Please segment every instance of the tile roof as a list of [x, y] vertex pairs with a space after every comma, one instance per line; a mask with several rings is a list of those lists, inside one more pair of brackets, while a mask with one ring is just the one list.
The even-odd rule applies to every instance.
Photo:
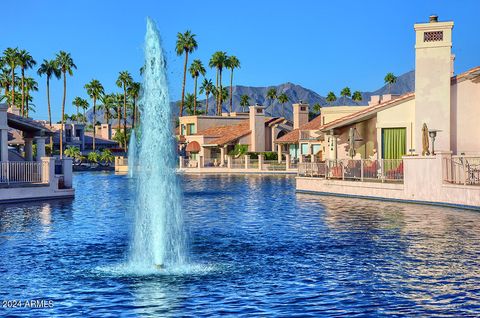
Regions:
[[319, 130], [321, 127], [321, 120], [322, 116], [319, 115], [315, 117], [315, 118], [308, 122], [303, 125], [297, 129], [295, 129], [283, 136], [275, 141], [277, 143], [287, 143], [285, 144], [297, 143], [299, 142], [300, 134], [299, 132], [302, 130]]
[[480, 66], [478, 66], [473, 68], [455, 76], [451, 77], [451, 84], [454, 84], [460, 80], [462, 80], [469, 79], [467, 78], [471, 75], [476, 76], [480, 75]]
[[250, 130], [249, 121], [245, 120], [240, 123], [235, 125], [223, 126], [219, 126], [211, 127], [197, 133], [195, 135], [201, 135], [212, 138], [217, 137], [217, 138], [209, 142], [209, 144], [213, 144], [224, 145], [237, 139], [249, 134]]

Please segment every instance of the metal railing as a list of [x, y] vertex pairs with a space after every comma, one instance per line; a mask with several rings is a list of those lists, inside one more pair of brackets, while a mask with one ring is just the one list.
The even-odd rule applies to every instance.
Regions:
[[42, 162], [27, 162], [19, 161], [17, 162], [12, 161], [8, 162], [0, 162], [0, 183], [6, 184], [17, 183], [41, 183], [45, 182], [42, 178]]
[[380, 182], [391, 181], [398, 182], [403, 181], [404, 174], [403, 163], [403, 159], [389, 159], [373, 160], [367, 159], [355, 160], [346, 159], [342, 160], [329, 160], [317, 163], [298, 163], [298, 172], [299, 176], [313, 177], [317, 177], [329, 179], [335, 179], [361, 181], [382, 181]]
[[234, 169], [244, 169], [245, 167], [245, 158], [243, 157], [239, 157], [241, 158], [232, 158], [231, 161], [231, 168]]
[[443, 167], [443, 177], [444, 181], [450, 183], [454, 184], [473, 185], [480, 185], [480, 157], [468, 156], [454, 156], [451, 158], [444, 158]]
[[271, 171], [285, 171], [286, 169], [286, 164], [284, 160], [282, 163], [277, 162], [279, 161], [277, 160], [264, 160], [262, 166], [262, 170]]

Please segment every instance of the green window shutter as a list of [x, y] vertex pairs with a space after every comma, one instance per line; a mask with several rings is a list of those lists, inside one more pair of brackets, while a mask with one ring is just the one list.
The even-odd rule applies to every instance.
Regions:
[[382, 131], [382, 159], [401, 159], [406, 153], [406, 128], [383, 128]]

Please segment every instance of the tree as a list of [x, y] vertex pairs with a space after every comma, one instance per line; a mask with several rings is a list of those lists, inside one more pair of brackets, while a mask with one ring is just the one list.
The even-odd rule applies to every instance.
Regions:
[[64, 124], [63, 117], [65, 112], [66, 92], [67, 87], [66, 82], [66, 76], [67, 72], [71, 77], [73, 74], [73, 69], [77, 68], [70, 54], [64, 51], [60, 51], [56, 56], [56, 63], [63, 75], [63, 88], [64, 88], [62, 104], [62, 119], [60, 131], [60, 158], [64, 157], [63, 156], [63, 136]]
[[322, 108], [320, 104], [319, 103], [315, 103], [313, 106], [313, 111], [318, 114], [321, 112], [321, 108]]
[[84, 157], [83, 157], [79, 148], [75, 146], [68, 146], [65, 150], [65, 156], [72, 158], [74, 162], [74, 164], [80, 164]]
[[104, 163], [103, 164], [107, 166], [114, 161], [114, 157], [110, 150], [109, 149], [105, 149], [100, 153], [99, 160]]
[[[7, 97], [11, 82], [10, 81], [10, 71], [2, 65], [1, 69], [0, 78], [0, 88], [4, 89], [4, 97]], [[1, 62], [3, 63], [3, 58]]]
[[214, 88], [212, 81], [209, 79], [204, 78], [204, 79], [200, 87], [200, 94], [201, 94], [205, 93], [206, 97], [206, 105], [205, 112], [208, 116], [208, 101], [210, 93], [212, 93], [212, 91]]
[[[123, 124], [125, 134], [127, 131], [127, 90], [133, 81], [132, 77], [128, 71], [121, 71], [116, 82], [117, 86], [121, 88], [123, 88], [124, 93], [123, 94], [123, 113], [124, 117]], [[127, 139], [124, 145], [124, 148], [125, 152], [127, 151], [128, 139]]]
[[267, 91], [267, 96], [266, 96], [271, 102], [269, 106], [272, 106], [271, 112], [273, 115], [273, 104], [275, 100], [277, 97], [277, 92], [275, 88], [272, 88]]
[[387, 73], [384, 79], [385, 84], [388, 84], [388, 91], [390, 95], [391, 93], [391, 87], [395, 82], [396, 84], [397, 78], [393, 73], [389, 72], [390, 73]]
[[72, 100], [72, 105], [76, 107], [76, 113], [78, 117], [79, 114], [79, 110], [82, 106], [82, 104], [84, 100], [80, 97], [75, 97], [73, 101]]
[[21, 69], [21, 85], [22, 97], [21, 108], [20, 112], [22, 116], [25, 116], [25, 108], [24, 110], [25, 104], [25, 70], [27, 69], [34, 68], [32, 67], [36, 65], [36, 62], [30, 54], [30, 53], [25, 50], [20, 50], [18, 56], [18, 64]]
[[355, 91], [352, 96], [352, 100], [357, 103], [361, 101], [362, 101], [362, 95], [360, 91]]
[[96, 133], [95, 129], [96, 121], [96, 102], [98, 98], [99, 100], [104, 93], [104, 89], [103, 86], [98, 80], [94, 79], [93, 79], [83, 87], [87, 90], [87, 93], [93, 101], [93, 151], [95, 151], [96, 147], [95, 143]]
[[136, 124], [138, 120], [137, 101], [140, 95], [141, 85], [141, 84], [137, 82], [132, 82], [128, 90], [129, 95], [132, 99], [133, 103], [132, 120], [132, 129], [134, 129]]
[[[215, 68], [217, 72], [216, 75], [216, 90], [217, 92], [222, 91], [222, 71], [225, 66], [226, 66], [227, 56], [226, 52], [220, 51], [216, 51], [212, 56], [209, 62], [209, 67], [214, 68]], [[222, 110], [221, 106], [222, 100], [222, 94], [216, 94], [217, 99], [216, 100], [217, 110], [217, 114], [220, 115]]]
[[29, 110], [31, 109], [29, 104], [32, 100], [33, 99], [31, 95], [30, 96], [30, 92], [34, 91], [38, 91], [38, 84], [33, 78], [27, 77], [28, 78], [24, 78], [24, 83], [25, 99], [24, 97], [25, 105], [25, 110], [24, 108], [25, 116], [28, 117], [29, 115]]
[[343, 98], [343, 102], [345, 105], [346, 101], [346, 97], [351, 97], [351, 91], [349, 87], [346, 87], [341, 90], [340, 94]]
[[83, 113], [82, 118], [84, 125], [87, 122], [86, 113], [85, 113], [88, 108], [89, 108], [89, 104], [87, 100], [84, 99], [82, 103], [81, 108], [83, 109]]
[[10, 94], [11, 96], [10, 100], [11, 106], [15, 105], [15, 69], [19, 64], [20, 63], [19, 58], [19, 52], [18, 48], [8, 48], [4, 50], [3, 55], [4, 63], [8, 65], [10, 67], [11, 77], [11, 81], [10, 86], [11, 90]]
[[234, 111], [233, 110], [233, 77], [234, 69], [239, 68], [240, 68], [240, 62], [237, 57], [232, 55], [233, 56], [229, 56], [226, 61], [226, 67], [230, 69], [231, 70], [230, 85], [230, 112]]
[[[46, 75], [47, 97], [48, 112], [50, 128], [52, 128], [51, 112], [50, 97], [50, 80], [52, 76], [57, 77], [55, 78], [60, 79], [61, 75], [61, 71], [58, 66], [56, 60], [48, 60], [44, 59], [37, 72], [39, 76]], [[53, 150], [53, 138], [51, 135], [50, 140], [50, 146]]]
[[245, 113], [245, 107], [248, 107], [250, 104], [249, 100], [249, 96], [244, 94], [244, 95], [241, 96], [240, 101], [240, 105], [242, 108]]
[[196, 115], [197, 101], [197, 80], [199, 75], [205, 76], [206, 72], [205, 68], [200, 60], [196, 59], [192, 63], [189, 69], [189, 71], [191, 75], [194, 80], [194, 102], [193, 115]]
[[186, 78], [188, 59], [188, 55], [198, 48], [198, 45], [195, 38], [196, 35], [187, 30], [186, 32], [182, 33], [177, 33], [176, 52], [178, 56], [185, 54], [184, 70], [182, 88], [182, 94], [179, 114], [180, 118], [183, 114], [183, 110], [185, 98], [185, 90]]
[[193, 94], [187, 93], [185, 96], [185, 107], [186, 113], [190, 116], [194, 114], [195, 110], [195, 95]]
[[98, 106], [98, 109], [102, 109], [104, 113], [104, 123], [109, 124], [110, 120], [111, 112], [111, 110], [115, 108], [116, 103], [115, 94], [104, 94], [100, 96], [101, 105]]
[[285, 117], [285, 102], [286, 104], [289, 100], [289, 99], [286, 93], [284, 92], [280, 94], [277, 99], [278, 99], [279, 103], [283, 104], [282, 105], [282, 116]]
[[337, 98], [334, 92], [330, 91], [327, 96], [326, 99], [327, 102], [331, 104], [330, 105], [337, 100]]

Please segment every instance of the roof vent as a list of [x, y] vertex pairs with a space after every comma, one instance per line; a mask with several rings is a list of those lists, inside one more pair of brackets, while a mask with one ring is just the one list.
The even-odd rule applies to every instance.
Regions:
[[435, 23], [438, 22], [438, 16], [436, 15], [431, 15], [429, 18], [429, 22], [431, 23]]

